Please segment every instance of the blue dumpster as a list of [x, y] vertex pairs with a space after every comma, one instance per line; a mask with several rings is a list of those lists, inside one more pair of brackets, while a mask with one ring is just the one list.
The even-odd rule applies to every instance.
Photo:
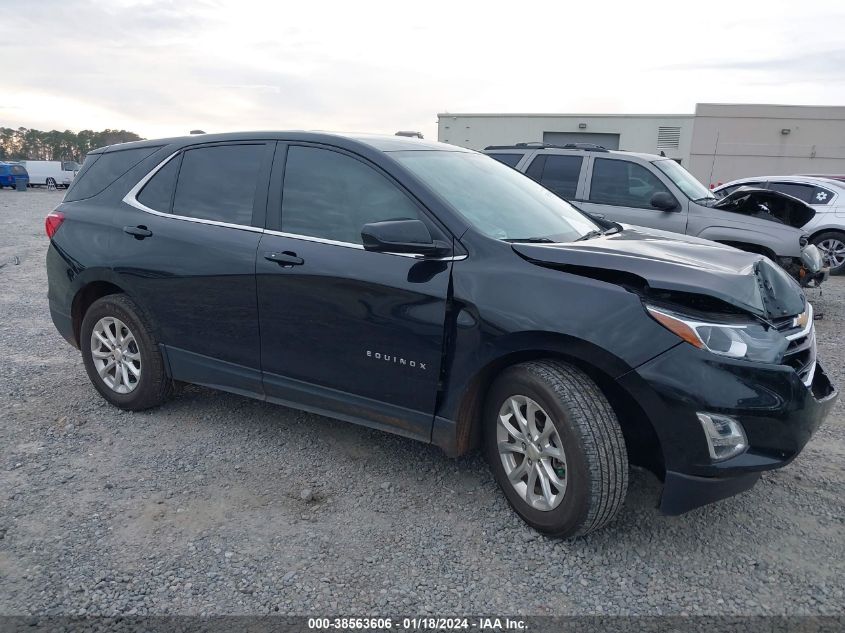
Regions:
[[15, 187], [17, 191], [27, 191], [29, 180], [27, 176], [16, 175], [14, 179], [15, 183]]

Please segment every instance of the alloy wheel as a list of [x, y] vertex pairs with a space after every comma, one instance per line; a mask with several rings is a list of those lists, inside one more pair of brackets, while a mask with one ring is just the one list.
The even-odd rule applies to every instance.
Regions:
[[817, 243], [817, 246], [821, 252], [825, 263], [832, 268], [835, 268], [845, 264], [845, 242], [835, 238], [828, 238]]
[[558, 432], [551, 418], [537, 402], [523, 395], [515, 395], [508, 398], [500, 408], [496, 429], [498, 451], [508, 480], [523, 500], [535, 509], [543, 511], [553, 510], [562, 502], [567, 486], [567, 472], [565, 452]]
[[141, 375], [141, 355], [135, 336], [121, 320], [113, 317], [104, 317], [95, 324], [91, 337], [91, 353], [95, 369], [107, 387], [119, 394], [127, 394], [131, 392], [138, 386]]

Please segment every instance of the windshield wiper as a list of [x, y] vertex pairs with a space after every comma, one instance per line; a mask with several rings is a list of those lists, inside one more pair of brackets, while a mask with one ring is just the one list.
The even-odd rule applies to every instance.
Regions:
[[602, 235], [602, 232], [597, 230], [592, 230], [572, 241], [574, 242], [583, 241], [591, 239]]
[[576, 242], [588, 240], [596, 237], [615, 234], [621, 231], [621, 227], [618, 225], [614, 225], [603, 231], [592, 230], [581, 236], [572, 241]]
[[526, 238], [515, 238], [502, 240], [509, 243], [555, 243], [554, 240], [547, 237], [530, 237]]

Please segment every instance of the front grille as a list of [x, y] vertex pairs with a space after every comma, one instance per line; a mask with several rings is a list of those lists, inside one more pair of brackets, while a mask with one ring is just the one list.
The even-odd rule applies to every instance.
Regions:
[[816, 348], [815, 331], [812, 319], [812, 310], [810, 309], [808, 325], [803, 327], [794, 325], [793, 317], [778, 320], [774, 323], [778, 330], [790, 341], [784, 356], [783, 363], [793, 368], [807, 388], [811, 385], [815, 371], [816, 363]]

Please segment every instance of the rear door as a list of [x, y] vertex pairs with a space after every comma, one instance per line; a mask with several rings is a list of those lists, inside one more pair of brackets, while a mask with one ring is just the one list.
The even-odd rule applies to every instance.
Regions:
[[[686, 233], [688, 200], [674, 192], [657, 173], [641, 164], [624, 158], [591, 156], [584, 202], [578, 203], [581, 208], [592, 215], [614, 221], [680, 233]], [[659, 192], [666, 192], [677, 201], [677, 207], [671, 211], [663, 211], [650, 205], [651, 196]]]
[[175, 154], [128, 193], [114, 221], [123, 229], [112, 242], [114, 269], [120, 283], [149, 313], [160, 330], [174, 378], [245, 393], [261, 393], [259, 336], [255, 276], [255, 258], [264, 220], [269, 173], [275, 143], [258, 141], [195, 146]]
[[365, 223], [391, 219], [418, 218], [426, 223], [435, 238], [452, 240], [409, 193], [377, 166], [353, 154], [333, 148], [294, 143], [276, 154], [268, 208], [268, 229], [260, 242], [256, 267], [262, 347], [263, 386], [269, 399], [345, 419], [366, 423], [429, 442], [438, 387], [451, 259], [425, 260], [412, 256], [364, 251], [360, 231]]

